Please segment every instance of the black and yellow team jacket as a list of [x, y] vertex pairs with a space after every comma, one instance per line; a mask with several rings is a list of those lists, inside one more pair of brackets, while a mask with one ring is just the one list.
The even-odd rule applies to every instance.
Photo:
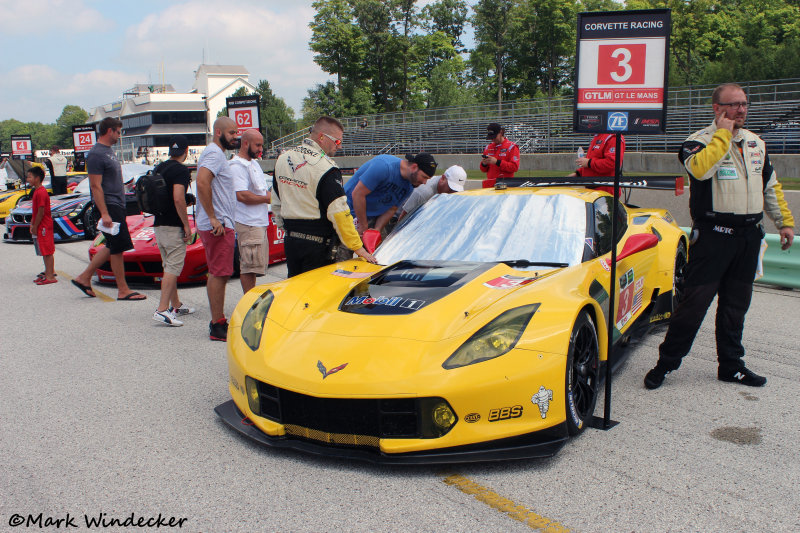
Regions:
[[794, 221], [770, 160], [764, 142], [756, 135], [747, 129], [739, 129], [734, 138], [728, 129], [720, 129], [713, 123], [709, 127], [695, 132], [682, 145], [679, 156], [690, 177], [690, 213], [693, 221], [711, 221], [731, 225], [740, 225], [760, 220], [762, 213], [766, 213], [778, 228], [794, 227]]
[[302, 144], [281, 154], [276, 162], [273, 188], [272, 207], [277, 225], [287, 231], [328, 238], [332, 237], [335, 231], [343, 245], [352, 250], [357, 250], [363, 246], [362, 242], [356, 230], [343, 188], [341, 172], [335, 164], [313, 140], [305, 139]]

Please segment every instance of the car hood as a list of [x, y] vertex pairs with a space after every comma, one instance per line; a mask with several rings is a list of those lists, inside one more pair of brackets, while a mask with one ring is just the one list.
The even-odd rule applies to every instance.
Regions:
[[[364, 393], [389, 393], [381, 386], [398, 387], [392, 392], [406, 392], [422, 374], [441, 375], [441, 365], [469, 336], [507, 309], [539, 301], [538, 297], [558, 271], [520, 272], [501, 263], [402, 261], [379, 271], [362, 272], [351, 267], [364, 264], [353, 261], [294, 278], [274, 287], [275, 294], [259, 351], [245, 350], [253, 369], [261, 368], [273, 383], [296, 386], [310, 393], [317, 393], [320, 374], [347, 362], [351, 371], [335, 380], [341, 387], [356, 386]], [[239, 315], [234, 322], [239, 325], [243, 316]], [[369, 276], [354, 280], [353, 275]]]
[[453, 315], [457, 324], [471, 321], [474, 316], [503, 298], [554, 271], [544, 268], [542, 272], [520, 272], [504, 264], [476, 262], [401, 261], [374, 272], [360, 272], [346, 267], [357, 262], [340, 264], [338, 268], [317, 270], [296, 287], [292, 287], [292, 280], [287, 280], [288, 293], [277, 296], [268, 317], [293, 331], [328, 331], [335, 334], [383, 336], [424, 340], [439, 339], [446, 335], [448, 321], [443, 317]]
[[[126, 256], [137, 251], [149, 250], [154, 248], [157, 249], [157, 242], [155, 237], [154, 220], [154, 215], [146, 215], [142, 214], [138, 215], [129, 215], [126, 220], [134, 247], [135, 249], [125, 252]], [[193, 217], [189, 216], [190, 228], [193, 232], [195, 227]]]
[[[84, 205], [90, 198], [89, 196], [77, 194], [67, 194], [55, 196], [50, 198], [51, 207], [51, 211], [65, 210], [70, 208]], [[26, 200], [19, 203], [17, 207], [11, 212], [18, 213], [30, 213], [32, 210], [32, 200]]]

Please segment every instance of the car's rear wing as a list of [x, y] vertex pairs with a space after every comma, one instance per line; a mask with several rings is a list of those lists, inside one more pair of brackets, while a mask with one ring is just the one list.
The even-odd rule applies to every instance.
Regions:
[[[565, 177], [561, 176], [543, 177], [530, 177], [520, 176], [511, 178], [497, 178], [494, 188], [499, 189], [510, 187], [570, 187], [574, 186], [591, 187], [601, 186], [614, 187], [614, 178], [582, 177]], [[674, 190], [676, 196], [682, 195], [684, 191], [684, 176], [623, 176], [619, 182], [619, 188], [666, 190]]]

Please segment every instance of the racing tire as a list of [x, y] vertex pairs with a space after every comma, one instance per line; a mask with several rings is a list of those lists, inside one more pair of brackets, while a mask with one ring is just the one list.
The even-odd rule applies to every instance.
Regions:
[[91, 240], [95, 238], [97, 234], [96, 226], [97, 222], [95, 219], [93, 206], [90, 205], [85, 211], [82, 217], [84, 229], [84, 240]]
[[584, 310], [580, 314], [574, 325], [570, 338], [566, 368], [566, 382], [565, 393], [566, 418], [569, 435], [575, 436], [583, 432], [591, 420], [596, 405], [599, 387], [599, 344], [595, 324], [588, 312]]
[[684, 288], [687, 265], [687, 249], [684, 241], [680, 239], [676, 252], [674, 266], [672, 297], [672, 312], [674, 313], [678, 304], [682, 298]]

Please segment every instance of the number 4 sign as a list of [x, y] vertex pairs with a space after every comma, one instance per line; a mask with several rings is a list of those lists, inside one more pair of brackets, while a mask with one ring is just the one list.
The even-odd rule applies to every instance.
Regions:
[[33, 151], [32, 139], [30, 135], [12, 135], [11, 139], [12, 159], [32, 159]]
[[663, 133], [665, 129], [668, 55], [670, 28], [670, 10], [655, 10], [589, 13], [582, 13], [578, 15], [577, 72], [574, 109], [574, 131], [588, 133], [620, 132], [644, 134]]

